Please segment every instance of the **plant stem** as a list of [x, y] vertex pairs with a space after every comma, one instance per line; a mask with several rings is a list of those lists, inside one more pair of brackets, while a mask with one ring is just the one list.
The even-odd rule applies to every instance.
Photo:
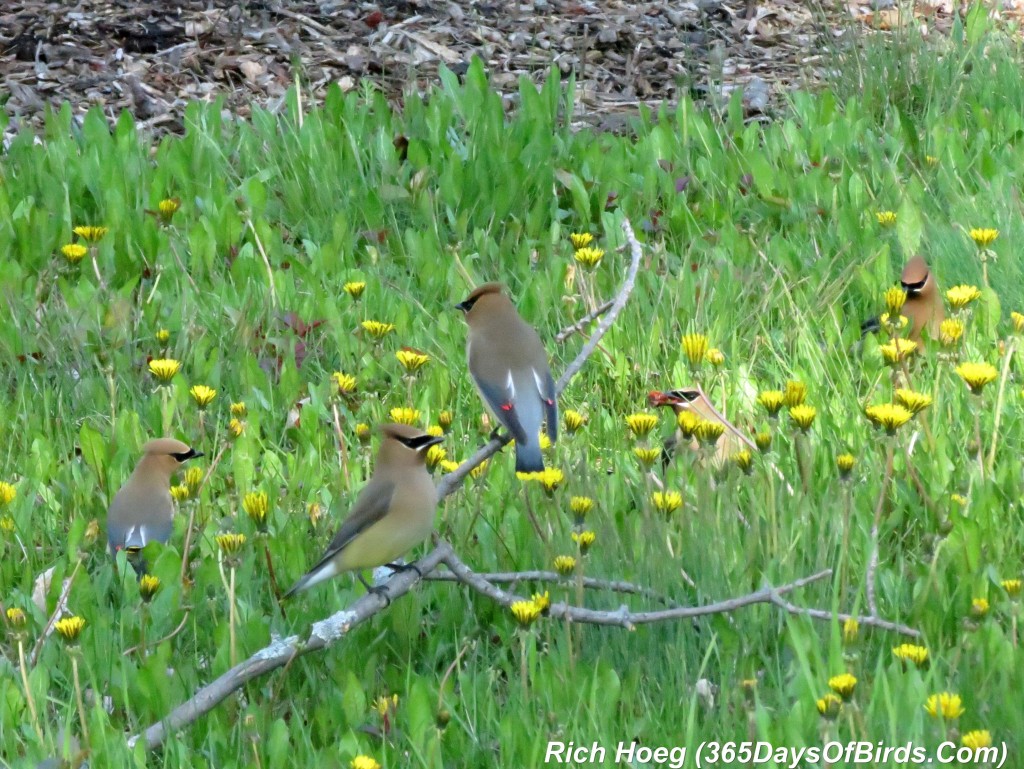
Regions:
[[32, 725], [40, 741], [44, 742], [44, 736], [40, 724], [33, 696], [29, 685], [28, 672], [24, 651], [24, 642], [20, 637], [18, 641], [19, 663], [19, 668], [27, 702], [32, 721]]
[[84, 743], [88, 745], [90, 741], [86, 717], [78, 667], [78, 652], [76, 650], [72, 652], [72, 663], [73, 679], [83, 739]]
[[236, 622], [235, 591], [235, 582], [236, 568], [230, 567], [229, 598], [229, 628], [230, 650], [230, 662], [233, 668], [237, 663], [236, 632], [235, 628]]
[[994, 421], [988, 458], [988, 469], [991, 474], [994, 469], [994, 464], [998, 441], [998, 435], [1001, 419], [1001, 414], [1005, 393], [1005, 388], [1013, 355], [1015, 351], [1016, 341], [1015, 337], [1010, 340], [1004, 358], [996, 400]]
[[850, 537], [850, 533], [852, 506], [852, 495], [849, 483], [843, 482], [843, 524], [842, 541], [838, 565], [839, 575], [839, 597], [841, 601], [846, 591], [846, 583], [847, 571], [846, 567]]
[[886, 466], [881, 489], [875, 508], [873, 524], [871, 532], [872, 549], [867, 569], [865, 589], [869, 611], [872, 617], [878, 617], [875, 578], [879, 561], [880, 535], [880, 523], [885, 501], [893, 474], [894, 456], [894, 438], [887, 440], [886, 457]]

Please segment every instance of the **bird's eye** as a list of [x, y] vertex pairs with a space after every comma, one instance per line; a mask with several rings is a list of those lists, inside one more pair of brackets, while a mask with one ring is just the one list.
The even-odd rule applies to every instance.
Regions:
[[907, 291], [911, 291], [915, 292], [923, 289], [928, 279], [928, 275], [926, 275], [924, 279], [914, 283], [902, 282], [903, 289]]
[[691, 402], [695, 400], [699, 397], [699, 391], [695, 390], [675, 390], [670, 393], [670, 395], [681, 399], [687, 402]]

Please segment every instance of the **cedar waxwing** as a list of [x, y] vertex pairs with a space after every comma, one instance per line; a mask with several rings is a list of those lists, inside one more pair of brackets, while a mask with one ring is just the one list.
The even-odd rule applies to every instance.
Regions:
[[[670, 405], [677, 416], [684, 411], [691, 411], [702, 419], [722, 423], [726, 430], [716, 443], [714, 464], [719, 466], [743, 449], [757, 450], [755, 445], [717, 410], [699, 387], [676, 389], [667, 393], [656, 391], [649, 393], [648, 402], [653, 407]], [[676, 433], [665, 442], [664, 452], [667, 461], [676, 449], [680, 448], [684, 440], [681, 430], [677, 429]], [[698, 442], [694, 438], [690, 445], [693, 450], [698, 450]]]
[[174, 509], [170, 492], [170, 477], [187, 459], [204, 456], [180, 441], [168, 437], [148, 441], [143, 448], [144, 455], [128, 480], [116, 494], [109, 508], [107, 521], [108, 543], [111, 555], [124, 548], [131, 554], [137, 554], [145, 545], [154, 540], [166, 543], [172, 533]]
[[[385, 424], [379, 429], [385, 437], [378, 452], [373, 475], [360, 492], [349, 514], [330, 543], [325, 554], [282, 598], [287, 598], [346, 571], [355, 571], [385, 565], [401, 569], [392, 562], [427, 538], [433, 529], [435, 512], [438, 501], [437, 491], [425, 464], [427, 450], [444, 439], [429, 435], [416, 428], [398, 424]], [[372, 588], [358, 575], [360, 581], [372, 592]]]
[[[908, 296], [900, 313], [909, 319], [910, 326], [907, 336], [911, 340], [920, 342], [922, 331], [926, 329], [930, 339], [939, 339], [941, 323], [945, 318], [943, 302], [934, 277], [923, 257], [918, 255], [907, 261], [901, 275], [901, 285]], [[880, 319], [874, 318], [861, 324], [862, 335], [878, 330], [880, 326]]]
[[515, 439], [516, 472], [538, 472], [544, 469], [539, 437], [541, 426], [546, 421], [546, 432], [552, 443], [556, 442], [558, 420], [555, 387], [544, 348], [536, 331], [523, 320], [498, 283], [488, 283], [477, 288], [456, 307], [464, 312], [469, 329], [467, 344], [468, 366], [475, 384], [486, 406]]

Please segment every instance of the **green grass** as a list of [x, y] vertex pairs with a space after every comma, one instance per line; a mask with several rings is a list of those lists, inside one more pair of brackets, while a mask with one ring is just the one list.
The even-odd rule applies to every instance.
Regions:
[[[556, 376], [579, 349], [580, 337], [558, 346], [553, 335], [586, 312], [585, 289], [608, 298], [625, 273], [621, 220], [630, 218], [645, 243], [645, 263], [629, 306], [560, 402], [589, 416], [587, 427], [558, 441], [550, 460], [568, 479], [552, 498], [530, 492], [552, 540], [537, 540], [507, 450], [439, 510], [438, 528], [478, 570], [550, 568], [554, 555], [573, 552], [568, 497], [583, 494], [598, 500], [586, 523], [598, 534], [585, 573], [642, 583], [680, 603], [721, 599], [832, 567], [847, 573], [792, 594], [797, 604], [862, 614], [873, 510], [881, 488], [886, 443], [861, 414], [862, 405], [890, 400], [891, 380], [872, 339], [856, 351], [859, 320], [874, 312], [908, 254], [925, 253], [943, 286], [982, 281], [968, 227], [998, 227], [990, 290], [971, 312], [961, 358], [1002, 364], [996, 343], [1010, 336], [1009, 310], [1024, 308], [1020, 202], [1024, 97], [1018, 52], [992, 33], [970, 27], [941, 50], [913, 47], [914, 68], [894, 82], [883, 67], [865, 66], [861, 88], [794, 96], [788, 113], [769, 125], [744, 125], [738, 99], [719, 120], [687, 102], [638, 122], [632, 138], [569, 131], [572, 85], [522, 86], [520, 108], [509, 116], [477, 66], [396, 114], [378, 93], [332, 94], [314, 111], [225, 121], [216, 105], [188, 107], [186, 135], [148, 145], [125, 115], [111, 131], [98, 112], [74, 127], [69, 110], [52, 115], [41, 143], [19, 136], [0, 164], [0, 288], [10, 318], [0, 329], [0, 479], [15, 484], [18, 496], [2, 510], [1, 601], [29, 612], [29, 648], [48, 619], [30, 600], [35, 575], [56, 567], [48, 608], [81, 557], [69, 605], [88, 622], [80, 643], [83, 686], [112, 703], [112, 713], [86, 702], [94, 766], [347, 766], [355, 754], [368, 753], [387, 766], [535, 766], [549, 740], [691, 746], [712, 738], [814, 746], [826, 736], [937, 747], [944, 729], [922, 709], [928, 694], [951, 689], [965, 698], [959, 729], [987, 728], [1016, 755], [1024, 722], [1018, 703], [1024, 672], [1014, 635], [1017, 612], [998, 582], [1021, 575], [1021, 391], [1016, 359], [1006, 383], [995, 465], [982, 479], [973, 454], [973, 402], [949, 363], [932, 352], [912, 367], [911, 381], [936, 402], [901, 433], [882, 531], [878, 591], [881, 614], [923, 630], [931, 668], [904, 672], [890, 651], [903, 638], [863, 628], [858, 645], [843, 645], [841, 627], [758, 606], [726, 616], [623, 630], [580, 626], [574, 656], [559, 623], [540, 622], [531, 633], [528, 697], [522, 692], [518, 634], [509, 612], [452, 584], [424, 584], [336, 646], [251, 684], [148, 760], [126, 750], [124, 735], [148, 726], [229, 666], [227, 607], [214, 536], [228, 530], [249, 535], [238, 576], [239, 646], [243, 656], [344, 606], [360, 593], [344, 578], [300, 596], [284, 621], [276, 610], [259, 536], [240, 507], [245, 492], [263, 489], [273, 501], [267, 542], [279, 581], [290, 584], [318, 556], [370, 468], [372, 453], [353, 436], [356, 422], [382, 423], [393, 406], [416, 406], [422, 427], [453, 411], [448, 456], [463, 459], [485, 439], [480, 403], [465, 371], [463, 320], [452, 307], [476, 283], [500, 278], [548, 344]], [[773, 428], [772, 460], [796, 491], [791, 495], [757, 457], [752, 477], [733, 473], [715, 483], [686, 457], [673, 464], [666, 485], [684, 493], [686, 507], [666, 520], [653, 511], [623, 416], [645, 408], [647, 391], [692, 383], [678, 342], [685, 331], [703, 331], [726, 355], [722, 370], [701, 369], [701, 383], [745, 431]], [[173, 433], [221, 461], [198, 499], [184, 503], [171, 544], [150, 559], [164, 586], [143, 614], [134, 579], [119, 572], [87, 530], [131, 470], [143, 441], [162, 432], [165, 413]], [[0, 766], [47, 755], [30, 723], [12, 634], [0, 640]], [[69, 653], [52, 637], [28, 677], [47, 742], [62, 728], [79, 733]], [[819, 414], [806, 443], [807, 479], [802, 481], [787, 417], [770, 426], [754, 396], [789, 379], [804, 380]], [[856, 705], [826, 729], [814, 707], [832, 675], [857, 675]], [[339, 406], [349, 450], [348, 485], [339, 466], [331, 413], [333, 371], [357, 375], [358, 396]], [[572, 231], [592, 231], [607, 254], [595, 273], [569, 280]], [[59, 251], [80, 223], [108, 226], [95, 258], [69, 265]], [[359, 728], [380, 723], [369, 704], [384, 693], [400, 695], [393, 733], [383, 743]], [[178, 584], [185, 525], [193, 505], [198, 523], [191, 590]], [[432, 356], [410, 388], [392, 352], [407, 344]], [[157, 392], [146, 360], [167, 355], [184, 364], [168, 391]], [[650, 600], [588, 591], [587, 606], [657, 608]], [[997, 381], [978, 402], [984, 447], [991, 445]], [[396, 324], [395, 332], [375, 346], [356, 330], [368, 317]], [[202, 419], [187, 393], [194, 383], [215, 387], [219, 395]], [[143, 657], [121, 651], [176, 629], [190, 606], [184, 630]], [[848, 449], [858, 457], [852, 485], [840, 485], [833, 458]], [[169, 227], [145, 212], [169, 196], [183, 202]], [[231, 401], [248, 405], [244, 436], [228, 436]], [[912, 464], [932, 504], [920, 497], [902, 450], [917, 430]], [[713, 706], [694, 695], [702, 677], [719, 687]], [[973, 597], [992, 603], [984, 621], [966, 619]], [[848, 549], [841, 549], [844, 499], [853, 509]], [[867, 49], [863, 62], [896, 61], [900, 52]], [[368, 283], [358, 303], [341, 289], [351, 279]], [[287, 427], [288, 410], [305, 397], [300, 424]], [[893, 230], [878, 227], [879, 210], [898, 212]], [[314, 527], [306, 514], [313, 502], [330, 512]], [[399, 133], [410, 141], [404, 162], [392, 144]], [[740, 682], [757, 677], [756, 696], [748, 702]], [[291, 317], [322, 324], [302, 335]], [[550, 584], [555, 601], [570, 595], [564, 585]], [[665, 413], [653, 439], [672, 432]]]

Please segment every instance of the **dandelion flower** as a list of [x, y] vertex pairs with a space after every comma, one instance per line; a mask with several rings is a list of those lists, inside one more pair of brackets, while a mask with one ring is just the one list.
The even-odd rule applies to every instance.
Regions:
[[991, 747], [992, 743], [991, 733], [987, 730], [973, 730], [963, 734], [961, 738], [961, 746], [974, 750]]
[[183, 502], [189, 499], [191, 495], [191, 491], [187, 484], [181, 484], [177, 485], [172, 485], [169, 490], [172, 498], [179, 503]]
[[569, 237], [572, 245], [575, 250], [586, 248], [593, 240], [593, 235], [589, 233], [571, 233]]
[[350, 769], [381, 769], [381, 764], [371, 757], [366, 755], [358, 755], [350, 761]]
[[896, 659], [905, 665], [909, 663], [919, 668], [926, 668], [929, 662], [929, 653], [926, 647], [913, 644], [905, 643], [892, 648], [892, 652]]
[[947, 720], [952, 720], [960, 717], [966, 711], [962, 706], [962, 701], [959, 695], [948, 692], [944, 692], [929, 696], [924, 707], [926, 711], [930, 716]]
[[87, 248], [78, 243], [66, 244], [61, 248], [61, 252], [67, 261], [73, 264], [80, 262], [84, 258], [88, 252]]
[[846, 453], [836, 456], [836, 465], [840, 473], [840, 477], [844, 479], [849, 478], [856, 463], [856, 459], [851, 453]]
[[681, 507], [683, 502], [682, 495], [678, 492], [654, 492], [651, 498], [654, 505], [657, 510], [665, 514], [672, 513]]
[[447, 450], [442, 446], [436, 444], [429, 447], [425, 456], [425, 462], [429, 470], [433, 470], [439, 466], [447, 457]]
[[532, 601], [539, 609], [542, 615], [547, 613], [550, 607], [551, 603], [549, 592], [547, 591], [541, 593], [534, 593], [532, 596]]
[[69, 644], [74, 644], [77, 640], [85, 626], [86, 622], [84, 618], [77, 616], [70, 616], [62, 619], [56, 622], [54, 626], [57, 633]]
[[573, 496], [570, 500], [570, 509], [578, 521], [584, 519], [592, 509], [594, 502], [592, 498], [585, 496]]
[[173, 198], [161, 199], [157, 205], [157, 211], [161, 219], [165, 222], [169, 222], [180, 207], [180, 198]]
[[904, 388], [900, 388], [895, 391], [895, 400], [902, 406], [915, 415], [932, 405], [933, 399], [931, 395]]
[[723, 365], [725, 361], [724, 353], [719, 348], [710, 348], [705, 355], [705, 360], [711, 365], [717, 368]]
[[440, 467], [443, 472], [448, 473], [454, 472], [460, 466], [459, 462], [447, 459], [443, 459], [439, 464]]
[[161, 586], [161, 580], [156, 576], [149, 574], [144, 574], [139, 581], [139, 590], [142, 600], [147, 603], [150, 602], [155, 595], [159, 590]]
[[216, 536], [215, 540], [222, 553], [227, 556], [233, 556], [238, 554], [241, 550], [245, 543], [247, 538], [244, 534], [236, 533], [225, 533]]
[[987, 248], [996, 240], [999, 235], [999, 230], [991, 228], [973, 228], [968, 232], [971, 238], [979, 249], [983, 249]]
[[25, 613], [21, 608], [15, 607], [11, 607], [6, 610], [7, 621], [16, 628], [23, 627], [27, 622], [27, 618]]
[[445, 410], [439, 413], [438, 418], [438, 422], [443, 431], [447, 432], [451, 428], [453, 421], [453, 415], [451, 411]]
[[179, 371], [181, 365], [179, 361], [172, 359], [154, 359], [149, 362], [148, 368], [150, 372], [156, 379], [162, 383], [169, 383]]
[[697, 367], [703, 362], [709, 348], [709, 341], [707, 335], [696, 333], [690, 333], [683, 336], [681, 341], [683, 351], [687, 358], [691, 367]]
[[397, 407], [391, 409], [389, 413], [391, 421], [399, 424], [412, 425], [418, 421], [420, 417], [420, 411], [416, 409], [408, 407]]
[[806, 398], [807, 390], [806, 384], [800, 381], [794, 380], [790, 380], [786, 382], [784, 393], [784, 405], [789, 408], [803, 404]]
[[572, 532], [571, 536], [572, 540], [576, 543], [580, 551], [584, 556], [596, 541], [596, 535], [594, 531], [587, 530], [580, 532]]
[[355, 392], [357, 384], [356, 376], [338, 371], [333, 373], [331, 376], [336, 394], [343, 397], [349, 396]]
[[563, 423], [568, 434], [574, 434], [586, 424], [587, 418], [577, 411], [572, 410], [568, 410], [563, 413]]
[[967, 505], [968, 501], [966, 497], [960, 494], [956, 493], [952, 493], [950, 496], [950, 501], [959, 506], [963, 507]]
[[390, 333], [394, 331], [395, 327], [393, 324], [381, 322], [373, 320], [366, 320], [361, 323], [362, 329], [366, 331], [374, 341], [378, 341], [382, 339]]
[[970, 609], [970, 616], [975, 619], [983, 619], [989, 613], [990, 607], [989, 601], [985, 598], [973, 598]]
[[554, 468], [546, 468], [542, 471], [535, 473], [534, 478], [548, 494], [552, 493], [564, 482], [564, 473], [560, 469]]
[[851, 617], [846, 620], [843, 625], [842, 632], [844, 642], [848, 644], [852, 644], [858, 639], [859, 633], [859, 623], [856, 619]]
[[890, 365], [894, 365], [907, 358], [917, 350], [918, 345], [915, 341], [903, 338], [895, 338], [889, 342], [878, 347], [886, 363]]
[[573, 556], [565, 555], [559, 555], [554, 560], [554, 568], [561, 576], [566, 576], [574, 572], [576, 565], [576, 560]]
[[772, 433], [767, 430], [755, 433], [754, 440], [755, 444], [760, 452], [764, 453], [770, 450], [773, 438]]
[[845, 673], [833, 677], [829, 679], [828, 684], [830, 689], [841, 697], [845, 703], [850, 701], [857, 684], [857, 678], [849, 673]]
[[515, 601], [510, 607], [511, 612], [518, 623], [523, 627], [527, 627], [537, 620], [541, 613], [540, 608], [533, 600], [527, 601]]
[[890, 334], [894, 334], [907, 326], [909, 322], [908, 317], [901, 315], [895, 315], [888, 313], [883, 313], [879, 319], [880, 323]]
[[829, 721], [833, 721], [838, 717], [842, 710], [843, 706], [842, 700], [834, 694], [829, 693], [816, 701], [816, 706], [819, 713], [823, 718]]
[[229, 423], [228, 428], [230, 435], [234, 438], [241, 437], [245, 429], [245, 423], [236, 418], [232, 418]]
[[539, 447], [541, 451], [547, 453], [552, 449], [553, 445], [549, 437], [546, 432], [540, 431], [538, 439]]
[[205, 385], [196, 385], [190, 388], [189, 393], [199, 409], [204, 410], [215, 398], [217, 394], [216, 390]]
[[354, 429], [357, 439], [362, 443], [368, 443], [372, 436], [372, 431], [368, 424], [362, 423], [358, 423]]
[[956, 311], [963, 309], [981, 297], [981, 292], [977, 287], [964, 284], [949, 288], [946, 293], [946, 298], [952, 309]]
[[1009, 597], [1014, 598], [1020, 594], [1022, 589], [1022, 580], [1018, 579], [1008, 579], [1001, 581], [1001, 585], [1008, 595]]
[[980, 395], [985, 386], [993, 381], [997, 378], [998, 374], [997, 370], [990, 364], [983, 362], [968, 362], [963, 363], [956, 367], [956, 371], [970, 388], [973, 394]]
[[408, 348], [404, 348], [394, 353], [397, 359], [407, 374], [412, 374], [416, 372], [426, 364], [430, 359], [428, 355]]
[[169, 342], [171, 335], [169, 330], [165, 328], [159, 328], [155, 334], [155, 337], [158, 343], [162, 345], [166, 345]]
[[895, 435], [896, 431], [912, 418], [913, 414], [907, 408], [896, 404], [889, 403], [871, 406], [864, 410], [869, 420], [877, 426], [883, 427], [888, 435]]
[[725, 425], [720, 422], [711, 420], [700, 420], [694, 429], [693, 433], [700, 443], [706, 446], [713, 446], [724, 433], [725, 429]]
[[684, 439], [689, 440], [693, 437], [698, 424], [702, 421], [700, 417], [692, 411], [684, 410], [679, 413], [676, 419], [678, 427]]
[[943, 321], [940, 325], [940, 340], [943, 346], [950, 347], [954, 345], [960, 341], [965, 331], [965, 324], [963, 320], [956, 318], [950, 318]]
[[364, 292], [366, 287], [366, 283], [361, 281], [350, 281], [343, 284], [343, 289], [352, 299], [356, 300], [360, 298]]
[[880, 211], [876, 212], [876, 219], [879, 225], [883, 227], [891, 227], [895, 225], [897, 220], [897, 216], [895, 212], [890, 210]]
[[732, 454], [731, 460], [744, 474], [748, 475], [752, 473], [753, 469], [753, 458], [751, 452], [747, 449], [743, 449]]
[[0, 507], [8, 505], [17, 497], [17, 488], [11, 483], [0, 481]]
[[1013, 311], [1011, 314], [1011, 319], [1015, 332], [1019, 334], [1024, 333], [1024, 313]]
[[109, 232], [109, 228], [101, 226], [78, 226], [74, 228], [72, 232], [88, 242], [96, 242], [103, 238]]
[[0, 516], [0, 530], [6, 533], [10, 533], [15, 530], [16, 526], [14, 519], [9, 515]]
[[472, 479], [477, 480], [481, 478], [486, 472], [489, 465], [489, 460], [484, 460], [470, 470], [470, 475]]
[[626, 422], [628, 427], [635, 437], [640, 438], [645, 438], [658, 423], [658, 418], [655, 414], [637, 413], [626, 416]]
[[601, 261], [604, 255], [604, 250], [597, 248], [586, 247], [575, 250], [574, 257], [576, 262], [586, 269], [594, 269]]
[[884, 293], [884, 299], [887, 310], [890, 315], [899, 316], [907, 298], [907, 294], [905, 290], [898, 286], [892, 286]]
[[269, 510], [269, 498], [267, 493], [263, 491], [248, 492], [243, 498], [243, 509], [250, 519], [260, 527], [264, 527]]
[[633, 453], [641, 464], [646, 468], [650, 468], [657, 460], [661, 453], [661, 449], [657, 447], [638, 446], [633, 448]]
[[814, 407], [803, 404], [789, 408], [790, 417], [800, 430], [805, 433], [810, 429], [816, 417], [817, 411]]
[[244, 418], [247, 414], [247, 408], [245, 402], [235, 402], [230, 404], [230, 412], [233, 417]]

